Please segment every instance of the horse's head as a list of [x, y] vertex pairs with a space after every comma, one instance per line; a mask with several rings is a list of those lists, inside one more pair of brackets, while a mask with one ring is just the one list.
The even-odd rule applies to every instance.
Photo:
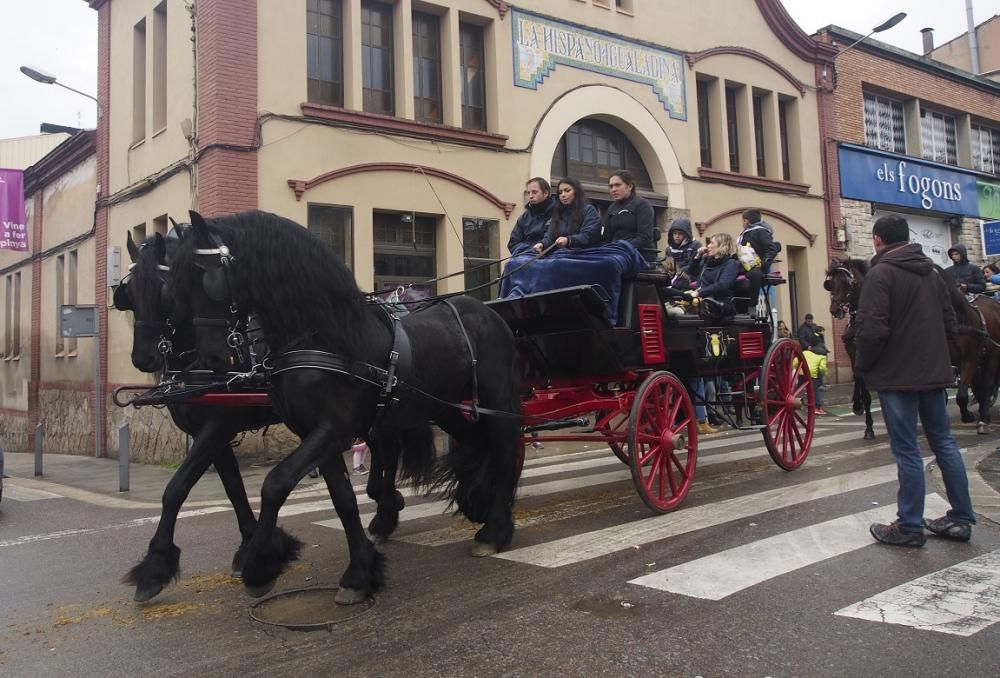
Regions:
[[167, 288], [166, 242], [160, 233], [148, 238], [140, 245], [135, 244], [130, 234], [127, 239], [127, 249], [132, 262], [128, 273], [114, 291], [113, 300], [114, 306], [119, 310], [132, 312], [134, 317], [133, 334], [132, 363], [139, 371], [150, 373], [162, 370], [165, 366], [165, 357], [171, 350], [172, 327], [167, 323], [173, 306]]
[[838, 260], [834, 259], [827, 271], [824, 287], [831, 295], [830, 313], [835, 318], [842, 319], [846, 316], [851, 315], [856, 311], [859, 299], [863, 272], [859, 267], [853, 265], [853, 260]]
[[200, 214], [191, 211], [191, 231], [177, 244], [175, 256], [176, 261], [172, 290], [176, 296], [178, 305], [191, 320], [195, 331], [195, 346], [199, 363], [206, 368], [218, 372], [228, 371], [237, 362], [233, 342], [242, 344], [243, 335], [239, 333], [240, 315], [231, 290], [235, 259], [228, 246]]

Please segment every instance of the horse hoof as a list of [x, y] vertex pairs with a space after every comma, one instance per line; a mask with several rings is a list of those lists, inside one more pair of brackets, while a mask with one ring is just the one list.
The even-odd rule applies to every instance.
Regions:
[[867, 440], [874, 440], [876, 436], [873, 430], [866, 430], [864, 434], [864, 439]]
[[143, 588], [137, 588], [134, 595], [134, 601], [138, 603], [143, 603], [147, 602], [158, 595], [163, 589], [162, 585], [155, 585]]
[[389, 540], [388, 536], [383, 535], [374, 533], [370, 533], [371, 541], [376, 545], [381, 545], [387, 543]]
[[245, 591], [250, 597], [259, 598], [269, 593], [274, 588], [275, 580], [258, 586], [245, 585]]
[[470, 554], [474, 557], [485, 557], [495, 555], [499, 550], [495, 544], [484, 543], [482, 542], [475, 542]]
[[983, 435], [987, 433], [987, 425], [981, 423], [977, 425], [977, 434], [979, 435]]
[[961, 421], [964, 423], [972, 423], [976, 421], [976, 416], [970, 413], [965, 413], [961, 415]]
[[395, 494], [396, 504], [396, 508], [397, 512], [402, 511], [405, 507], [405, 500], [402, 494], [397, 490]]
[[337, 593], [335, 595], [335, 603], [341, 605], [354, 605], [364, 602], [368, 597], [366, 593], [360, 590], [342, 587], [338, 589]]
[[859, 416], [864, 415], [865, 411], [863, 406], [857, 406], [857, 405], [852, 408], [853, 413], [855, 416]]

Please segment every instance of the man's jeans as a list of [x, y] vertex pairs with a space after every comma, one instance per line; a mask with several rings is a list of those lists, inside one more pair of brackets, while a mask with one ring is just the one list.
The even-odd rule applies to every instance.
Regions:
[[926, 437], [940, 469], [951, 508], [946, 516], [958, 524], [975, 524], [975, 518], [971, 502], [966, 471], [957, 445], [951, 434], [947, 410], [946, 392], [943, 388], [929, 391], [880, 391], [878, 394], [893, 454], [897, 463], [899, 487], [897, 498], [899, 525], [904, 532], [922, 531], [925, 490], [925, 474], [917, 438], [917, 422], [918, 414]]

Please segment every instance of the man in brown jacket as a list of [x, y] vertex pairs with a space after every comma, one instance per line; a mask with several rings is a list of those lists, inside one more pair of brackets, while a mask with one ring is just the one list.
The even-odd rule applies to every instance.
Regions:
[[[875, 252], [870, 271], [865, 278], [855, 323], [856, 358], [854, 367], [872, 389], [878, 391], [882, 412], [898, 469], [897, 520], [889, 525], [873, 524], [869, 530], [876, 540], [892, 545], [921, 547], [925, 542], [924, 529], [949, 540], [968, 541], [975, 521], [964, 464], [950, 429], [945, 388], [953, 383], [947, 338], [956, 332], [956, 319], [945, 281], [919, 244], [909, 243], [909, 226], [905, 219], [894, 214], [877, 219], [872, 230]], [[925, 473], [917, 438], [918, 415], [942, 475], [951, 509], [941, 519], [924, 520]]]

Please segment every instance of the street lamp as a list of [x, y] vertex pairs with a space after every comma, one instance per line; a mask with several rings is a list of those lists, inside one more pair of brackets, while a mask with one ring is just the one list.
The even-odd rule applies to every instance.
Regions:
[[[870, 33], [856, 40], [847, 47], [839, 52], [829, 64], [834, 67], [832, 89], [836, 89], [836, 76], [835, 63], [837, 59], [863, 41], [875, 34], [883, 32], [892, 28], [897, 25], [906, 18], [907, 13], [903, 12], [899, 12], [882, 23], [873, 28]], [[825, 81], [827, 76], [827, 69], [825, 64], [822, 74]]]
[[86, 97], [94, 101], [97, 105], [97, 116], [99, 120], [102, 115], [102, 111], [98, 99], [91, 95], [58, 82], [56, 76], [39, 69], [28, 66], [21, 66], [19, 70], [28, 77], [42, 84], [53, 84]]

